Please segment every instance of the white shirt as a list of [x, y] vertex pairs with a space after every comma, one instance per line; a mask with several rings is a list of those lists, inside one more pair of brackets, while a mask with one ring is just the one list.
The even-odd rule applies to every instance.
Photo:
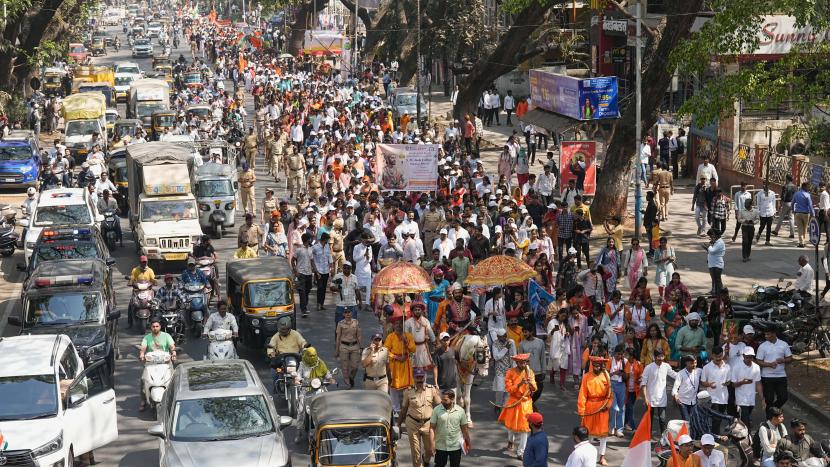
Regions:
[[442, 241], [439, 237], [433, 241], [432, 249], [438, 249], [440, 253], [439, 259], [442, 260], [445, 258], [449, 258], [449, 254], [455, 246], [454, 242], [453, 242], [447, 238]]
[[[773, 363], [777, 360], [792, 356], [789, 345], [781, 339], [776, 339], [775, 343], [767, 341], [763, 342], [759, 347], [756, 354], [756, 359], [768, 363]], [[761, 368], [761, 376], [774, 378], [777, 377], [786, 377], [785, 365], [782, 363], [778, 363], [775, 368]]]
[[498, 329], [506, 329], [506, 319], [504, 297], [497, 299], [492, 298], [486, 302], [484, 309], [484, 316], [487, 320], [488, 326], [488, 330], [494, 331]]
[[[770, 191], [769, 190], [769, 194], [765, 194], [763, 190], [756, 193], [756, 204], [758, 207], [759, 216], [764, 217], [773, 217], [775, 213], [775, 201], [776, 197], [774, 192]], [[828, 196], [828, 203], [830, 203], [830, 196]]]
[[457, 231], [453, 228], [448, 229], [448, 238], [452, 243], [454, 248], [458, 239], [463, 239], [465, 248], [470, 238], [468, 231], [462, 227], [459, 227]]
[[798, 272], [799, 274], [795, 282], [794, 289], [801, 291], [811, 291], [811, 286], [814, 280], [814, 271], [812, 267], [808, 263], [801, 267]]
[[[741, 341], [737, 342], [739, 343], [733, 344], [730, 343], [722, 345], [725, 353], [725, 358], [727, 362], [730, 367], [730, 371], [737, 365], [742, 363], [743, 360], [742, 355], [743, 351], [746, 347], [745, 343]], [[729, 346], [727, 351], [727, 345]]]
[[535, 186], [535, 190], [546, 196], [550, 196], [553, 190], [556, 183], [556, 176], [551, 171], [550, 175], [546, 175], [545, 173], [539, 174]]
[[730, 373], [731, 369], [728, 363], [724, 362], [719, 366], [714, 363], [714, 361], [710, 361], [703, 368], [700, 380], [703, 381], [716, 384], [714, 388], [709, 387], [705, 388], [711, 397], [711, 403], [716, 404], [728, 404], [728, 390], [725, 385], [729, 380]]
[[734, 195], [733, 200], [734, 205], [734, 209], [738, 214], [746, 209], [746, 203], [745, 205], [746, 200], [750, 200], [752, 196], [750, 192], [746, 191], [742, 191], [738, 190]]
[[676, 375], [672, 391], [672, 395], [677, 396], [681, 403], [685, 405], [694, 405], [697, 401], [697, 394], [700, 384], [701, 375], [702, 371], [698, 368], [693, 369], [691, 373], [685, 368], [676, 374]]
[[820, 209], [825, 210], [830, 209], [830, 193], [829, 195], [826, 189], [819, 194], [819, 198], [818, 209]]
[[640, 163], [643, 164], [647, 164], [649, 163], [649, 159], [651, 155], [651, 146], [647, 144], [643, 143], [641, 144], [640, 155]]
[[611, 381], [623, 382], [623, 375], [613, 374], [618, 371], [625, 371], [625, 367], [627, 363], [627, 359], [624, 358], [620, 360], [615, 359], [617, 358], [612, 357], [611, 362]]
[[754, 362], [749, 366], [742, 362], [731, 369], [732, 373], [731, 376], [731, 382], [738, 382], [747, 379], [751, 379], [752, 383], [739, 386], [735, 388], [735, 397], [736, 405], [743, 406], [754, 406], [756, 399], [756, 387], [755, 383], [761, 381], [760, 367]]
[[701, 461], [701, 467], [726, 467], [724, 455], [721, 451], [717, 449], [713, 449], [711, 455], [707, 457], [703, 451], [701, 450], [694, 452], [693, 455], [698, 456]]
[[513, 96], [509, 95], [506, 95], [504, 99], [504, 109], [507, 110], [511, 110], [515, 108], [515, 102]]
[[708, 187], [710, 183], [711, 178], [715, 178], [716, 181], [719, 181], [717, 172], [714, 166], [710, 163], [705, 165], [701, 163], [698, 167], [697, 173], [696, 180], [700, 180], [700, 179], [705, 177], [705, 186]]
[[591, 444], [589, 440], [585, 440], [575, 445], [574, 450], [569, 456], [565, 465], [565, 467], [596, 467], [598, 456], [598, 450]]
[[658, 366], [655, 361], [645, 367], [641, 380], [641, 387], [646, 387], [648, 394], [649, 402], [652, 407], [667, 407], [666, 384], [667, 376], [677, 379], [677, 373], [665, 362]]
[[366, 277], [371, 277], [371, 271], [372, 251], [371, 246], [367, 247], [362, 242], [354, 247], [353, 252], [353, 258], [355, 266], [355, 275]]

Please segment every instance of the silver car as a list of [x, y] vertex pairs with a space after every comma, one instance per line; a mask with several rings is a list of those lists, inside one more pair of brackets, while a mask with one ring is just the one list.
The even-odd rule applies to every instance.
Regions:
[[159, 467], [207, 467], [211, 466], [284, 467], [290, 465], [290, 457], [280, 429], [290, 424], [292, 418], [278, 416], [271, 397], [250, 363], [244, 360], [225, 360], [221, 361], [199, 361], [179, 365], [158, 409], [158, 424], [149, 428], [148, 432], [160, 439]]
[[[417, 114], [417, 108], [418, 94], [415, 92], [396, 92], [392, 103], [393, 117], [398, 118], [407, 113], [414, 121]], [[421, 115], [425, 116], [427, 112], [427, 105], [421, 95]]]

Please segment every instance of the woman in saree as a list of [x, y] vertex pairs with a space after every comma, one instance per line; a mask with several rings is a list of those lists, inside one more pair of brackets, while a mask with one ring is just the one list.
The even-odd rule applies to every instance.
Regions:
[[663, 304], [661, 311], [660, 319], [664, 326], [664, 332], [671, 350], [669, 361], [679, 361], [681, 355], [675, 344], [677, 333], [682, 326], [684, 318], [688, 313], [680, 298], [679, 293], [675, 293], [670, 296], [669, 301]]
[[643, 342], [642, 349], [640, 355], [640, 360], [644, 367], [654, 361], [654, 351], [658, 349], [662, 350], [665, 356], [670, 353], [670, 347], [668, 341], [663, 336], [658, 325], [655, 323], [651, 323], [648, 328], [646, 338]]
[[640, 277], [644, 277], [647, 275], [648, 261], [645, 250], [640, 247], [639, 239], [633, 238], [631, 241], [631, 247], [625, 252], [624, 259], [624, 272], [628, 280], [629, 289], [634, 289]]
[[610, 295], [617, 289], [617, 283], [620, 272], [620, 258], [619, 253], [616, 248], [616, 242], [613, 238], [609, 237], [604, 247], [600, 250], [596, 261], [598, 265], [602, 266], [602, 276], [604, 281], [605, 289], [606, 301], [610, 299]]

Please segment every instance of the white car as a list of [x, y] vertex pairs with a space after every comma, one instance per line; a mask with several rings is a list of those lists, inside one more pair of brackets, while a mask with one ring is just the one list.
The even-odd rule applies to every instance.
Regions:
[[32, 218], [20, 220], [20, 224], [27, 229], [25, 239], [25, 258], [27, 265], [43, 227], [71, 226], [90, 226], [99, 224], [104, 218], [97, 213], [93, 200], [86, 189], [78, 188], [60, 188], [42, 191], [32, 209], [33, 213]]
[[143, 77], [143, 73], [140, 67], [137, 63], [133, 62], [120, 62], [116, 64], [115, 75], [123, 74], [138, 75], [139, 78]]
[[0, 352], [3, 356], [3, 363], [0, 367], [0, 394], [3, 398], [0, 408], [0, 430], [7, 445], [0, 452], [2, 465], [72, 466], [74, 458], [110, 443], [118, 437], [115, 394], [104, 359], [85, 369], [70, 339], [64, 335], [27, 335], [0, 339]]
[[115, 85], [115, 94], [118, 102], [126, 102], [132, 82], [141, 78], [141, 73], [117, 73], [114, 75]]

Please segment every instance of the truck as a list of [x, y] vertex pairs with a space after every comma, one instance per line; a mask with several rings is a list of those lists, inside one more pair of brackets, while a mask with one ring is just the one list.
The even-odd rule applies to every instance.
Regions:
[[147, 130], [152, 129], [152, 113], [159, 111], [170, 110], [169, 91], [169, 86], [166, 81], [157, 79], [140, 79], [133, 81], [130, 88], [127, 105], [127, 117], [140, 119]]
[[[102, 149], [106, 150], [108, 141], [106, 127], [106, 111], [107, 105], [106, 98], [101, 92], [84, 92], [71, 95], [64, 99], [62, 110], [65, 123], [64, 142], [77, 164], [83, 163], [95, 143], [101, 144]], [[100, 136], [93, 142], [93, 137], [96, 132]]]
[[199, 241], [202, 233], [199, 223], [196, 199], [191, 190], [190, 178], [193, 158], [189, 149], [180, 145], [164, 142], [150, 142], [130, 145], [126, 147], [126, 158], [130, 220], [140, 255], [146, 255], [150, 262], [159, 263], [166, 261], [185, 261], [192, 250], [192, 246]]

